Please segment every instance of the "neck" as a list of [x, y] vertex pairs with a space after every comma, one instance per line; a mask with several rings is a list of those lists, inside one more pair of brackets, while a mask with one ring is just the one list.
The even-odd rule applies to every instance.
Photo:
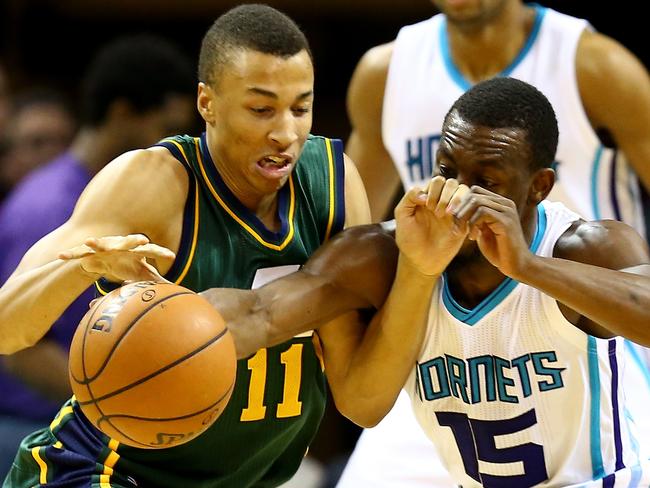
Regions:
[[277, 214], [278, 200], [278, 191], [266, 194], [260, 194], [259, 190], [256, 190], [249, 185], [244, 176], [237, 173], [220, 159], [218, 151], [211, 147], [208, 134], [206, 140], [213, 163], [222, 180], [238, 201], [254, 214], [264, 225], [268, 229], [275, 232], [280, 229], [281, 223]]
[[498, 75], [511, 64], [523, 47], [533, 27], [535, 16], [534, 8], [524, 6], [519, 0], [505, 1], [503, 6], [489, 18], [473, 23], [454, 22], [447, 18], [447, 32], [450, 54], [455, 65], [465, 78], [472, 83], [476, 83]]
[[114, 143], [114, 139], [109, 136], [106, 132], [99, 128], [91, 128], [85, 127], [80, 129], [71, 146], [71, 154], [88, 170], [91, 175], [94, 175], [113, 159], [122, 153], [122, 149]]
[[[450, 291], [455, 300], [464, 307], [470, 309], [474, 308], [500, 285], [507, 277], [488, 261], [480, 252], [477, 244], [473, 251], [475, 252], [457, 256], [446, 269], [446, 274]], [[537, 227], [537, 210], [534, 206], [523, 218], [522, 225], [524, 235], [529, 248], [533, 240]]]

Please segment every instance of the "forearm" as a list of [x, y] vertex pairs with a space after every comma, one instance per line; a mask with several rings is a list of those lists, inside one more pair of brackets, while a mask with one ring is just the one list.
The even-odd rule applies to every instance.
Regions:
[[417, 359], [426, 331], [432, 293], [438, 277], [422, 275], [400, 255], [397, 273], [389, 295], [383, 307], [375, 316], [353, 351], [347, 351], [349, 360], [345, 369], [334, 369], [330, 378], [330, 364], [341, 364], [341, 358], [328, 356], [328, 346], [324, 347], [327, 373], [337, 405], [343, 414], [362, 426], [373, 426], [386, 415], [403, 387]]
[[94, 282], [97, 276], [84, 272], [78, 261], [69, 261], [55, 260], [39, 267], [13, 276], [0, 288], [0, 354], [10, 354], [33, 345], [42, 338], [56, 320], [75, 299]]
[[269, 347], [286, 341], [297, 335], [314, 329], [337, 316], [349, 311], [371, 305], [364, 298], [332, 283], [326, 278], [303, 271], [270, 283], [256, 290], [240, 290], [216, 288], [200, 292], [223, 316], [234, 339], [238, 357], [242, 358], [247, 357], [264, 347]]
[[616, 335], [620, 335], [643, 345], [650, 346], [650, 286], [649, 265], [638, 266], [633, 272], [623, 272], [557, 258], [547, 258], [535, 256], [526, 266], [526, 272], [514, 278], [540, 290]]
[[39, 392], [47, 398], [58, 403], [62, 403], [72, 395], [68, 375], [68, 352], [51, 340], [43, 340], [34, 346], [5, 357], [5, 366], [9, 372]]

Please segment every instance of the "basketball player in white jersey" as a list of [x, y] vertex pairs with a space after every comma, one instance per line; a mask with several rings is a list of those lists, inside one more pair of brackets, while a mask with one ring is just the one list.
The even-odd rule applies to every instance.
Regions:
[[[650, 139], [650, 82], [644, 66], [625, 48], [613, 40], [593, 31], [587, 22], [538, 6], [526, 6], [519, 0], [453, 1], [433, 0], [443, 14], [402, 29], [394, 42], [371, 49], [360, 61], [349, 88], [348, 104], [353, 130], [346, 150], [356, 162], [367, 189], [374, 220], [384, 218], [400, 185], [407, 189], [430, 177], [444, 115], [457, 97], [474, 83], [498, 75], [512, 76], [536, 85], [549, 99], [556, 111], [561, 133], [554, 167], [557, 180], [550, 198], [561, 201], [588, 219], [617, 218], [644, 232], [635, 171], [646, 188], [650, 187]], [[339, 484], [339, 488], [409, 486], [449, 486], [451, 481], [437, 461], [437, 456], [415, 424], [406, 395], [401, 395], [389, 416], [376, 428], [363, 433]], [[635, 386], [636, 404], [650, 404], [650, 378], [645, 365], [647, 350], [625, 343], [633, 367], [627, 371], [626, 381]], [[619, 151], [604, 146], [613, 140]], [[602, 143], [596, 132], [607, 134]]]
[[543, 95], [529, 84], [510, 78], [496, 78], [476, 85], [457, 100], [445, 120], [429, 200], [456, 190], [461, 182], [472, 189], [455, 208], [434, 208], [440, 221], [452, 214], [458, 231], [456, 255], [431, 254], [431, 269], [441, 274], [433, 294], [427, 332], [406, 387], [421, 427], [436, 446], [455, 483], [464, 487], [597, 486], [649, 486], [648, 438], [638, 436], [633, 419], [626, 415], [627, 401], [623, 377], [626, 366], [623, 337], [649, 345], [650, 256], [643, 238], [627, 225], [611, 220], [587, 222], [561, 204], [545, 200], [553, 185], [554, 173], [551, 168], [558, 135], [553, 109]]

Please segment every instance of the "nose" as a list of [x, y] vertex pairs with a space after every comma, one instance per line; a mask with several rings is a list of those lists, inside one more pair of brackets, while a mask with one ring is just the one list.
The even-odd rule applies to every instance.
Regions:
[[471, 187], [473, 183], [467, 176], [461, 174], [457, 174], [455, 178], [456, 178], [459, 183], [459, 184], [463, 184], [467, 186]]
[[298, 139], [298, 135], [295, 117], [290, 113], [284, 113], [278, 116], [274, 123], [268, 136], [272, 143], [280, 149], [286, 149]]

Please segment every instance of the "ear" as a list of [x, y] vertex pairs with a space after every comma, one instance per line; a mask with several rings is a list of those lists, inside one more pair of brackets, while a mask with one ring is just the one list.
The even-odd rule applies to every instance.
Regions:
[[215, 97], [214, 90], [207, 84], [203, 82], [199, 82], [198, 86], [197, 101], [197, 108], [199, 113], [206, 123], [213, 125], [216, 119], [214, 111]]
[[554, 184], [555, 178], [555, 173], [553, 169], [549, 168], [542, 168], [534, 173], [529, 190], [528, 199], [527, 203], [534, 206], [536, 205], [546, 198], [550, 192]]

